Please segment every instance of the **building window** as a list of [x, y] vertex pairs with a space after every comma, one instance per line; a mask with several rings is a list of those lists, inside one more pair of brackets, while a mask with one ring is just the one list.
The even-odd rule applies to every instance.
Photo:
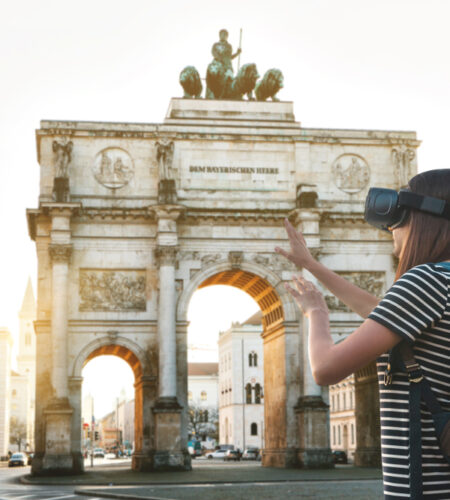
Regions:
[[257, 365], [257, 356], [256, 352], [253, 351], [249, 353], [249, 364], [250, 368], [252, 366], [256, 367]]
[[191, 400], [193, 399], [193, 396], [192, 391], [189, 391], [188, 394], [188, 400], [192, 401]]
[[351, 442], [353, 445], [355, 441], [354, 438], [354, 425], [352, 422], [351, 427]]
[[261, 387], [259, 383], [258, 382], [255, 386], [255, 402], [256, 404], [260, 404], [261, 402]]
[[353, 408], [353, 394], [354, 393], [350, 392], [350, 408]]
[[338, 426], [338, 443], [340, 446], [341, 442], [341, 428], [342, 427]]
[[245, 388], [246, 394], [246, 402], [247, 404], [251, 404], [252, 402], [252, 388], [250, 383], [248, 383]]
[[207, 399], [207, 395], [206, 391], [202, 391], [201, 394], [201, 400], [204, 401]]
[[343, 396], [343, 408], [345, 411], [346, 407], [346, 394], [344, 391]]
[[257, 423], [252, 423], [251, 426], [250, 432], [252, 436], [257, 436], [258, 434]]
[[333, 445], [336, 445], [336, 428], [337, 427], [333, 426]]

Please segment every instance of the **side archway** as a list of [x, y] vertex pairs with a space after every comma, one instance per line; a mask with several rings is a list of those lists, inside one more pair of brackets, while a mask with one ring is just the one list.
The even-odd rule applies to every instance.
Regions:
[[86, 363], [101, 355], [111, 355], [119, 357], [128, 363], [132, 370], [135, 378], [135, 406], [134, 425], [135, 449], [132, 458], [132, 468], [139, 471], [152, 470], [154, 463], [155, 431], [154, 418], [152, 410], [157, 397], [157, 358], [153, 363], [143, 349], [130, 340], [120, 336], [112, 338], [108, 337], [97, 339], [83, 347], [75, 358], [71, 371], [70, 384], [70, 402], [74, 410], [72, 421], [72, 441], [76, 447], [75, 453], [81, 453], [81, 398], [82, 370]]

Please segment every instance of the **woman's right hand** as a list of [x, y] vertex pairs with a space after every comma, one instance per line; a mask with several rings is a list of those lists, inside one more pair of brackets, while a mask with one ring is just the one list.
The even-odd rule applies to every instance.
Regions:
[[289, 252], [279, 247], [275, 247], [275, 252], [285, 257], [292, 262], [299, 268], [304, 268], [308, 269], [309, 265], [314, 262], [314, 258], [309, 251], [302, 233], [294, 228], [287, 218], [284, 221], [285, 226], [289, 239], [291, 250]]

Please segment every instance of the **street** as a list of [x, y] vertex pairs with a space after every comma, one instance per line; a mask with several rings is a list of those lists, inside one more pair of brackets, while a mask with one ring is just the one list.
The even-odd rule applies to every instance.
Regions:
[[[366, 500], [376, 500], [382, 498], [382, 483], [380, 479], [356, 479], [362, 472], [349, 466], [339, 466], [330, 477], [326, 471], [314, 476], [294, 473], [293, 479], [285, 480], [276, 480], [282, 477], [287, 477], [283, 471], [268, 469], [264, 479], [252, 480], [253, 471], [261, 466], [252, 461], [236, 463], [219, 460], [197, 460], [193, 462], [193, 473], [205, 471], [208, 478], [194, 483], [189, 473], [181, 473], [186, 480], [186, 484], [180, 484], [170, 472], [163, 475], [153, 473], [141, 475], [142, 484], [127, 485], [119, 484], [120, 478], [129, 469], [130, 459], [100, 459], [95, 459], [93, 469], [86, 464], [86, 470], [94, 471], [97, 479], [90, 485], [78, 477], [62, 479], [67, 484], [41, 485], [20, 483], [20, 477], [29, 474], [31, 467], [20, 467], [14, 468], [0, 467], [0, 500], [42, 500], [97, 499], [106, 497], [115, 498], [134, 498], [168, 500], [220, 500], [231, 497], [237, 500], [277, 500], [281, 497], [292, 499], [313, 499], [322, 498]], [[323, 477], [323, 480], [294, 480], [299, 477]], [[104, 481], [111, 477], [111, 482], [109, 486]], [[166, 484], [161, 484], [161, 477], [165, 480]], [[49, 478], [43, 481], [56, 482]], [[334, 480], [326, 480], [328, 476]], [[230, 476], [230, 482], [225, 480]], [[157, 484], [151, 484], [153, 479]], [[240, 477], [239, 482], [235, 479]]]

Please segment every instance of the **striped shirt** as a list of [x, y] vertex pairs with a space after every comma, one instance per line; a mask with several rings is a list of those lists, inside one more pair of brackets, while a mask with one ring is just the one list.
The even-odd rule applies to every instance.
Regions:
[[[412, 268], [396, 281], [369, 317], [413, 344], [414, 354], [433, 390], [444, 410], [450, 411], [450, 269], [438, 264], [424, 264]], [[410, 498], [409, 483], [409, 383], [406, 373], [394, 373], [392, 385], [384, 386], [384, 374], [389, 354], [384, 354], [377, 361], [377, 365], [380, 395], [380, 414], [384, 494], [386, 499]], [[450, 467], [439, 448], [435, 433], [431, 414], [421, 402], [423, 491], [424, 499], [450, 499]]]

